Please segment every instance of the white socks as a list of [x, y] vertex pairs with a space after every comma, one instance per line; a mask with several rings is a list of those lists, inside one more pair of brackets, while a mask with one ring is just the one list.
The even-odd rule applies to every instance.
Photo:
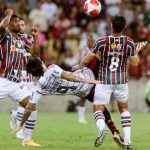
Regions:
[[130, 137], [131, 139], [131, 117], [129, 112], [127, 111], [124, 112], [122, 112], [121, 115], [121, 122], [124, 134], [124, 138], [126, 142], [127, 140], [129, 144], [131, 141]]

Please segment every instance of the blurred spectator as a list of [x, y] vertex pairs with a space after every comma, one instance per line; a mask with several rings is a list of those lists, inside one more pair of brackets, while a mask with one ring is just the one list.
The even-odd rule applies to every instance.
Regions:
[[41, 9], [41, 3], [38, 2], [36, 8], [35, 8], [32, 10], [31, 11], [29, 14], [29, 19], [33, 22], [31, 23], [35, 26], [38, 26], [40, 30], [41, 31], [46, 33], [48, 31], [49, 27], [48, 21], [49, 17], [48, 19], [48, 13]]
[[56, 15], [58, 9], [56, 4], [53, 2], [51, 1], [53, 0], [43, 0], [43, 3], [41, 7], [43, 11], [44, 10], [46, 12], [47, 12], [48, 17], [50, 24], [51, 24], [53, 20], [55, 15]]
[[113, 16], [120, 13], [120, 5], [122, 1], [123, 0], [105, 0], [106, 9], [107, 15]]

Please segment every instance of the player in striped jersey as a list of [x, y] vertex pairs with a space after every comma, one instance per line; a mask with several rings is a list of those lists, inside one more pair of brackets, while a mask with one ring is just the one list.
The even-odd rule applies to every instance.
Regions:
[[[23, 146], [41, 146], [40, 144], [36, 143], [32, 140], [31, 139], [33, 130], [35, 126], [36, 122], [37, 111], [33, 111], [30, 117], [27, 121], [25, 125], [24, 129], [23, 129], [16, 133], [16, 137], [18, 138], [22, 138], [24, 139], [22, 143]], [[31, 55], [28, 48], [27, 48], [25, 52], [24, 50], [22, 62], [22, 66], [21, 77], [20, 77], [22, 82], [28, 90], [32, 92], [34, 89], [33, 79], [32, 75], [27, 73], [26, 70], [26, 66], [27, 62]], [[20, 105], [18, 105], [18, 107], [16, 111], [14, 110], [12, 110], [10, 123], [10, 127], [11, 129], [15, 129], [18, 125], [19, 127], [20, 121], [21, 119], [25, 109]], [[33, 36], [25, 33], [26, 26], [24, 21], [23, 18], [20, 18], [20, 23], [19, 21], [20, 27], [20, 31], [19, 35], [23, 38], [27, 38], [30, 42], [30, 43], [34, 43]]]
[[92, 52], [87, 55], [79, 65], [73, 67], [74, 70], [83, 68], [83, 66], [84, 66], [90, 62], [96, 54], [100, 55], [101, 59], [101, 61], [99, 65], [99, 69], [97, 71], [99, 75], [99, 79], [102, 83], [96, 85], [94, 99], [94, 115], [96, 122], [96, 124], [99, 130], [100, 131], [98, 136], [95, 141], [95, 146], [100, 146], [102, 143], [104, 138], [107, 133], [107, 129], [105, 127], [105, 118], [103, 114], [104, 108], [109, 102], [112, 95], [118, 102], [118, 104], [121, 116], [121, 121], [124, 133], [124, 146], [127, 150], [131, 148], [130, 129], [131, 131], [131, 119], [130, 114], [128, 110], [128, 86], [127, 81], [128, 83], [127, 72], [127, 61], [129, 57], [130, 62], [133, 66], [137, 66], [139, 61], [137, 54], [139, 50], [138, 49], [136, 53], [134, 42], [129, 38], [123, 35], [122, 34], [123, 30], [125, 26], [126, 22], [125, 18], [122, 16], [115, 16], [112, 20], [112, 33], [110, 36], [102, 37], [104, 38], [99, 38], [95, 43], [92, 49]]
[[13, 14], [13, 10], [9, 9], [5, 10], [6, 17], [1, 21], [0, 26], [0, 98], [4, 98], [8, 96], [17, 102], [24, 107], [28, 104], [31, 94], [25, 87], [21, 82], [20, 78], [23, 65], [22, 60], [23, 62], [23, 56], [26, 51], [27, 48], [32, 54], [37, 55], [39, 48], [37, 39], [38, 33], [38, 29], [36, 28], [32, 28], [32, 34], [34, 39], [34, 43], [31, 43], [26, 37], [22, 37], [19, 33], [20, 32], [19, 17]]

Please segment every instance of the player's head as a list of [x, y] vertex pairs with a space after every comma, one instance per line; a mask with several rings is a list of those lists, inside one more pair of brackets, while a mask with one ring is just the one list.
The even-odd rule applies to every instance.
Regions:
[[29, 59], [26, 66], [27, 73], [29, 73], [36, 77], [40, 77], [43, 76], [44, 72], [44, 69], [42, 61], [38, 58], [33, 57], [29, 58]]
[[126, 24], [126, 20], [125, 17], [124, 17], [120, 15], [117, 15], [113, 17], [112, 20], [112, 27], [113, 31], [117, 33], [121, 33], [124, 29]]
[[24, 33], [25, 31], [25, 22], [23, 18], [19, 18], [20, 20], [19, 25], [20, 23], [20, 33]]
[[10, 31], [14, 33], [19, 33], [20, 31], [20, 25], [19, 24], [20, 20], [18, 16], [14, 14], [13, 14], [10, 19], [10, 21], [8, 27], [9, 31]]

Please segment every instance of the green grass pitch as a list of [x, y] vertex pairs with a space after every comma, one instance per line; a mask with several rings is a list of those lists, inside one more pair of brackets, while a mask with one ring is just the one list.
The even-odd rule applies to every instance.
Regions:
[[[38, 113], [38, 119], [36, 128], [33, 135], [33, 139], [43, 145], [41, 146], [43, 147], [37, 148], [29, 147], [29, 148], [21, 146], [21, 140], [15, 138], [15, 136], [11, 134], [11, 132], [9, 128], [9, 113], [0, 113], [0, 150], [23, 150], [27, 149], [32, 150], [119, 150], [119, 149], [112, 139], [112, 136], [110, 132], [106, 137], [102, 146], [98, 148], [95, 148], [93, 143], [97, 134], [97, 129], [93, 120], [93, 118], [92, 113], [87, 113], [86, 117], [88, 121], [88, 124], [86, 125], [79, 124], [77, 121], [77, 114], [75, 113]], [[150, 150], [150, 114], [145, 114], [133, 113], [132, 116], [132, 138], [133, 148], [136, 150]], [[119, 114], [112, 114], [113, 118], [116, 123], [117, 126], [121, 131], [120, 118]]]

